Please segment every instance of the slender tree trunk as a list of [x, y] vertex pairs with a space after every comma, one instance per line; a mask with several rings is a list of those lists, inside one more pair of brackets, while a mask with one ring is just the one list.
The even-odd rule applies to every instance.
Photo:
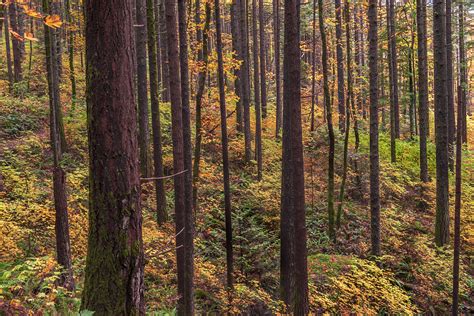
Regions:
[[5, 6], [4, 11], [4, 15], [3, 23], [4, 21], [5, 42], [6, 51], [7, 65], [8, 77], [9, 87], [9, 91], [11, 94], [13, 87], [14, 79], [11, 54], [10, 41], [9, 23], [8, 18], [9, 15], [7, 6]]
[[[231, 22], [232, 44], [233, 50], [236, 58], [240, 60], [242, 55], [241, 43], [240, 24], [240, 0], [233, 0], [231, 4]], [[238, 98], [239, 98], [236, 104], [236, 127], [238, 132], [243, 132], [243, 91], [241, 78], [242, 66], [239, 68], [234, 70], [235, 79], [234, 84], [235, 92]]]
[[414, 75], [413, 63], [412, 63], [414, 48], [414, 36], [412, 33], [412, 39], [411, 44], [408, 50], [408, 59], [409, 93], [410, 98], [409, 111], [409, 118], [410, 134], [410, 138], [413, 139], [416, 133], [415, 124], [416, 126], [415, 117], [415, 98]]
[[426, 36], [427, 32], [426, 17], [426, 0], [417, 0], [417, 22], [418, 44], [418, 81], [419, 119], [420, 141], [420, 180], [427, 183], [429, 180], [428, 176], [427, 155], [427, 141], [429, 134], [429, 121], [428, 98], [428, 81], [427, 48], [427, 40]]
[[196, 213], [197, 209], [197, 197], [199, 182], [199, 171], [201, 153], [202, 133], [202, 100], [207, 72], [208, 58], [208, 34], [210, 25], [211, 13], [211, 7], [209, 2], [206, 2], [206, 18], [203, 29], [202, 31], [200, 26], [201, 22], [199, 6], [199, 0], [196, 3], [196, 8], [195, 21], [198, 26], [197, 31], [197, 37], [198, 43], [202, 44], [202, 50], [199, 51], [198, 56], [198, 62], [200, 62], [202, 67], [198, 75], [198, 85], [196, 95], [196, 113], [195, 126], [196, 132], [194, 154], [193, 177], [193, 207]]
[[342, 9], [341, 0], [335, 0], [336, 31], [336, 47], [337, 69], [337, 79], [338, 101], [338, 108], [339, 130], [344, 133], [345, 130], [345, 100], [344, 77], [344, 68], [343, 53], [342, 30]]
[[451, 171], [454, 171], [454, 154], [456, 130], [455, 123], [454, 89], [453, 74], [453, 51], [452, 28], [452, 0], [445, 0], [446, 2], [446, 71], [447, 75], [446, 79], [447, 91], [447, 104], [448, 112], [447, 110], [448, 122], [448, 151], [449, 159], [448, 163]]
[[[184, 242], [183, 246], [185, 254], [184, 269], [184, 305], [178, 307], [178, 314], [183, 315], [194, 315], [194, 284], [193, 280], [194, 274], [194, 251], [193, 240], [194, 230], [192, 186], [192, 156], [190, 110], [189, 97], [190, 97], [189, 88], [188, 57], [186, 4], [186, 0], [178, 0], [178, 18], [179, 40], [179, 56], [180, 76], [181, 94], [182, 116], [182, 124], [184, 167], [187, 171], [184, 175], [184, 215]], [[171, 27], [168, 22], [167, 27], [168, 31]], [[168, 42], [169, 47], [172, 44]], [[171, 50], [168, 55], [171, 56]], [[174, 89], [170, 86], [171, 90]], [[170, 72], [172, 71], [170, 66]]]
[[157, 58], [157, 35], [155, 26], [157, 22], [155, 19], [155, 5], [153, 0], [146, 0], [147, 16], [147, 22], [148, 56], [150, 84], [150, 94], [152, 119], [153, 145], [154, 175], [157, 179], [155, 181], [155, 189], [157, 208], [157, 221], [159, 226], [168, 220], [168, 215], [166, 209], [166, 197], [164, 185], [164, 180], [159, 178], [164, 177], [163, 166], [162, 139], [161, 132], [160, 106], [159, 101], [159, 94]]
[[312, 89], [311, 100], [311, 116], [310, 131], [313, 132], [314, 130], [314, 122], [315, 107], [316, 87], [316, 51], [316, 1], [318, 0], [313, 0], [312, 15], [312, 59], [311, 64], [312, 64], [311, 68], [312, 74], [312, 81], [311, 85]]
[[371, 225], [371, 254], [375, 256], [379, 256], [381, 251], [380, 248], [380, 207], [379, 184], [379, 159], [378, 130], [378, 75], [377, 71], [378, 57], [377, 10], [377, 0], [369, 0], [368, 14], [369, 28], [368, 34], [369, 40], [369, 74], [370, 96], [370, 203]]
[[[14, 74], [14, 83], [21, 81], [23, 79], [22, 64], [22, 55], [21, 51], [20, 40], [15, 37], [12, 37], [13, 58]], [[13, 32], [19, 33], [17, 17], [17, 4], [14, 2], [10, 2], [9, 7], [10, 27]]]
[[282, 104], [281, 95], [280, 60], [280, 0], [273, 0], [274, 32], [274, 50], [275, 58], [274, 56], [275, 68], [275, 74], [276, 96], [276, 130], [275, 134], [276, 138], [279, 138], [281, 128], [282, 120]]
[[[77, 96], [76, 89], [75, 69], [74, 66], [74, 33], [70, 28], [69, 33], [69, 38], [68, 53], [69, 71], [70, 69], [69, 77], [71, 84], [71, 91], [72, 103], [73, 107], [74, 107], [76, 99], [76, 94]], [[69, 25], [71, 28], [73, 21], [72, 22], [71, 12], [71, 7], [70, 0], [66, 0], [65, 2], [66, 12], [66, 18]]]
[[446, 20], [445, 18], [446, 0], [435, 0], [433, 4], [433, 35], [434, 57], [434, 102], [436, 115], [435, 116], [436, 144], [436, 212], [435, 239], [437, 246], [443, 246], [449, 241], [449, 193], [448, 160], [448, 116], [447, 97], [446, 36]]
[[264, 14], [264, 4], [263, 0], [259, 0], [259, 9], [258, 13], [259, 17], [259, 29], [260, 51], [260, 75], [261, 103], [262, 117], [265, 118], [267, 117], [267, 102], [266, 79], [266, 54], [267, 56], [266, 49], [265, 31]]
[[138, 145], [133, 70], [133, 26], [132, 1], [111, 2], [100, 0], [87, 0], [85, 4], [86, 8], [86, 29], [87, 95], [90, 165], [90, 182], [89, 234], [84, 287], [82, 298], [81, 310], [93, 311], [97, 314], [124, 315], [144, 315], [145, 310], [144, 301], [142, 223], [140, 200], [140, 171], [138, 161]]
[[149, 165], [149, 120], [148, 105], [147, 82], [147, 67], [146, 44], [147, 31], [146, 26], [146, 9], [145, 0], [135, 0], [136, 7], [135, 10], [135, 35], [136, 55], [137, 69], [136, 73], [137, 79], [136, 78], [138, 109], [139, 137], [140, 163], [141, 175], [144, 177], [149, 177], [151, 169]]
[[[257, 178], [259, 182], [262, 178], [262, 171], [263, 167], [262, 160], [262, 143], [261, 136], [262, 138], [261, 115], [260, 91], [259, 72], [259, 58], [258, 53], [259, 51], [258, 44], [257, 13], [257, 0], [252, 0], [252, 20], [253, 42], [253, 49], [254, 71], [254, 86], [255, 117], [256, 122], [255, 135], [255, 156], [257, 163], [258, 174]], [[265, 69], [260, 68], [260, 71], [265, 71]], [[261, 57], [265, 55], [261, 55]]]
[[458, 38], [460, 71], [460, 86], [462, 90], [461, 96], [463, 101], [462, 111], [457, 114], [462, 116], [462, 142], [467, 144], [467, 105], [468, 99], [467, 95], [468, 87], [468, 76], [466, 56], [465, 47], [465, 38], [464, 23], [465, 23], [463, 2], [461, 1], [458, 6], [459, 10], [459, 34]]
[[390, 121], [391, 151], [391, 161], [392, 163], [396, 162], [396, 139], [399, 138], [399, 115], [398, 92], [398, 82], [396, 46], [396, 41], [394, 16], [395, 12], [394, 5], [394, 0], [386, 0], [387, 20], [388, 51], [389, 63], [389, 76], [390, 98]]
[[[73, 277], [70, 245], [69, 230], [65, 173], [61, 165], [62, 155], [62, 151], [58, 128], [56, 113], [56, 107], [60, 106], [59, 91], [59, 82], [57, 76], [54, 52], [51, 45], [52, 39], [50, 29], [46, 24], [44, 27], [44, 39], [46, 60], [50, 110], [50, 133], [51, 147], [53, 155], [53, 188], [55, 211], [55, 226], [56, 244], [57, 260], [64, 270], [60, 277], [60, 284], [70, 290], [74, 289], [74, 281]], [[48, 0], [42, 1], [44, 11], [48, 13], [50, 4]]]
[[219, 0], [215, 0], [215, 12], [216, 34], [216, 44], [218, 67], [219, 98], [220, 104], [221, 131], [222, 151], [223, 172], [224, 192], [225, 223], [226, 235], [226, 252], [227, 274], [227, 287], [231, 289], [233, 288], [233, 253], [231, 203], [228, 154], [227, 119], [225, 96], [224, 73], [221, 32], [221, 21]]
[[352, 71], [352, 54], [351, 45], [350, 12], [350, 4], [349, 0], [345, 0], [344, 7], [344, 11], [346, 30], [346, 47], [347, 81], [347, 90], [346, 113], [346, 119], [344, 144], [343, 163], [343, 174], [339, 194], [339, 200], [337, 214], [336, 224], [339, 229], [341, 221], [344, 197], [345, 185], [347, 177], [348, 155], [348, 151], [350, 128], [350, 118], [351, 110], [354, 106], [353, 84]]
[[165, 0], [160, 0], [159, 10], [160, 20], [159, 18], [160, 29], [159, 36], [160, 40], [161, 58], [162, 80], [162, 94], [161, 94], [163, 102], [170, 102], [170, 83], [169, 62], [167, 42], [167, 29], [165, 13]]
[[324, 95], [324, 99], [326, 111], [326, 119], [329, 137], [328, 173], [328, 210], [329, 234], [332, 239], [335, 239], [335, 229], [334, 225], [335, 220], [334, 201], [334, 165], [335, 143], [332, 119], [331, 99], [329, 90], [328, 67], [327, 47], [326, 32], [324, 22], [324, 16], [322, 0], [319, 0], [319, 23], [321, 39], [323, 75]]
[[251, 147], [252, 137], [251, 137], [250, 114], [250, 84], [249, 75], [250, 71], [249, 58], [248, 20], [247, 13], [247, 0], [239, 0], [240, 8], [240, 32], [242, 60], [241, 71], [241, 75], [243, 103], [243, 117], [244, 131], [245, 153], [245, 159], [246, 163], [250, 162], [252, 158]]

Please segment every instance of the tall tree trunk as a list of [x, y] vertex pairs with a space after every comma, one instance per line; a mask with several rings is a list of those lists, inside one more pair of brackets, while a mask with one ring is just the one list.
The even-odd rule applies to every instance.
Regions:
[[346, 48], [347, 82], [347, 90], [346, 113], [346, 126], [344, 142], [343, 163], [343, 173], [340, 188], [339, 195], [339, 199], [336, 222], [336, 225], [339, 229], [341, 221], [344, 197], [345, 185], [347, 177], [348, 155], [348, 151], [350, 128], [350, 118], [351, 110], [354, 106], [353, 84], [352, 71], [352, 56], [351, 45], [350, 12], [350, 4], [349, 0], [345, 0], [344, 7], [344, 13], [346, 29]]
[[[458, 87], [458, 112], [456, 136], [456, 190], [454, 206], [454, 249], [453, 272], [453, 300], [452, 315], [458, 315], [459, 297], [459, 257], [461, 250], [461, 199], [462, 163], [462, 130], [463, 118], [462, 113], [464, 105], [465, 99], [463, 95], [463, 79], [460, 78], [460, 84]], [[460, 2], [459, 7], [460, 17], [462, 17], [462, 2]], [[460, 32], [460, 42], [463, 40], [464, 34]]]
[[344, 77], [344, 67], [343, 54], [342, 31], [342, 9], [341, 0], [335, 0], [336, 31], [336, 47], [337, 69], [337, 79], [338, 101], [338, 108], [339, 130], [344, 133], [345, 130], [345, 100]]
[[328, 207], [329, 234], [332, 239], [335, 239], [335, 229], [334, 225], [335, 220], [334, 201], [334, 165], [335, 141], [332, 119], [331, 99], [329, 89], [328, 62], [326, 32], [324, 22], [324, 13], [322, 0], [319, 0], [319, 23], [321, 39], [323, 75], [324, 96], [324, 100], [326, 111], [326, 117], [329, 139], [328, 169], [328, 201], [327, 199]]
[[462, 90], [461, 96], [463, 101], [462, 111], [457, 113], [463, 117], [462, 123], [462, 139], [463, 143], [467, 143], [467, 107], [468, 75], [467, 66], [465, 47], [465, 38], [464, 23], [465, 23], [463, 2], [461, 1], [458, 6], [459, 10], [459, 34], [458, 38], [460, 71], [460, 86]]
[[146, 9], [145, 0], [135, 0], [136, 7], [135, 10], [135, 34], [136, 56], [137, 69], [136, 74], [137, 77], [136, 82], [137, 90], [139, 134], [140, 163], [141, 175], [144, 177], [149, 177], [151, 169], [149, 165], [149, 120], [148, 105], [147, 82], [147, 67], [146, 44], [147, 31], [146, 26]]
[[274, 29], [274, 50], [275, 58], [274, 56], [275, 68], [276, 102], [276, 129], [275, 133], [276, 138], [279, 138], [281, 128], [282, 120], [282, 104], [281, 95], [280, 60], [280, 0], [273, 0], [273, 15], [274, 19], [273, 23]]
[[67, 22], [70, 28], [69, 31], [68, 60], [69, 64], [69, 71], [70, 69], [69, 77], [71, 84], [71, 93], [73, 108], [76, 100], [76, 83], [74, 63], [74, 33], [71, 28], [73, 23], [71, 13], [71, 5], [70, 0], [65, 1], [66, 12], [66, 16]]
[[219, 0], [215, 0], [215, 12], [216, 34], [216, 44], [218, 68], [219, 97], [220, 105], [221, 130], [222, 152], [223, 171], [224, 193], [225, 222], [226, 236], [226, 252], [227, 274], [227, 287], [231, 289], [233, 288], [233, 252], [232, 229], [232, 223], [230, 185], [228, 154], [227, 119], [225, 96], [224, 73], [221, 32], [221, 21]]
[[[20, 40], [15, 37], [12, 37], [13, 58], [14, 74], [14, 83], [21, 81], [23, 79], [22, 64], [22, 55], [20, 43]], [[17, 33], [19, 32], [17, 17], [17, 5], [14, 1], [9, 4], [9, 8], [10, 26], [11, 30]]]
[[86, 8], [86, 43], [87, 79], [86, 87], [89, 137], [90, 191], [88, 252], [87, 256], [81, 310], [93, 311], [97, 314], [130, 315], [144, 315], [145, 310], [144, 301], [142, 222], [140, 199], [140, 175], [138, 155], [137, 125], [134, 90], [133, 65], [133, 1], [119, 1], [87, 0], [85, 4]]
[[447, 94], [447, 101], [448, 133], [448, 156], [449, 161], [448, 162], [450, 170], [453, 171], [454, 169], [454, 158], [455, 136], [456, 132], [455, 121], [454, 90], [453, 73], [453, 51], [452, 28], [452, 0], [446, 0], [446, 68], [447, 78], [446, 76]]
[[251, 137], [250, 114], [250, 82], [249, 78], [250, 70], [249, 51], [248, 42], [249, 44], [248, 31], [247, 0], [240, 0], [240, 33], [242, 56], [241, 75], [243, 103], [243, 117], [244, 131], [245, 153], [245, 159], [246, 163], [250, 162], [252, 158], [251, 147], [252, 137]]
[[163, 176], [164, 176], [163, 167], [163, 161], [160, 112], [159, 95], [157, 56], [157, 39], [155, 13], [155, 4], [153, 0], [146, 0], [147, 18], [148, 59], [149, 66], [150, 88], [151, 111], [152, 117], [153, 146], [154, 175], [157, 179], [155, 181], [155, 189], [157, 209], [157, 221], [159, 226], [168, 220], [168, 216], [166, 208], [166, 197]]
[[[60, 284], [70, 290], [74, 289], [74, 282], [72, 268], [67, 205], [66, 182], [65, 173], [61, 165], [62, 155], [62, 151], [60, 137], [58, 130], [56, 107], [60, 106], [59, 89], [59, 82], [57, 75], [55, 60], [55, 52], [52, 48], [51, 42], [54, 41], [49, 27], [44, 25], [44, 39], [46, 60], [50, 110], [50, 133], [51, 147], [53, 155], [53, 190], [55, 210], [55, 228], [56, 242], [57, 262], [64, 268], [64, 272], [60, 276]], [[44, 11], [49, 12], [50, 5], [49, 0], [42, 1]]]
[[159, 18], [160, 30], [159, 34], [161, 54], [162, 84], [162, 94], [161, 94], [163, 102], [170, 102], [170, 83], [169, 62], [167, 42], [167, 29], [165, 13], [165, 0], [160, 0], [159, 8], [159, 12], [160, 20]]
[[398, 68], [396, 47], [395, 20], [395, 0], [386, 0], [387, 20], [388, 53], [389, 61], [389, 76], [390, 98], [390, 121], [391, 149], [391, 161], [396, 163], [396, 139], [400, 137], [399, 120], [398, 84]]
[[263, 0], [259, 0], [259, 9], [258, 13], [259, 17], [259, 29], [260, 51], [260, 75], [261, 103], [262, 117], [265, 118], [267, 117], [267, 102], [266, 79], [266, 54], [267, 56], [266, 49], [265, 31], [264, 14], [264, 4]]
[[311, 88], [311, 116], [310, 131], [312, 132], [314, 131], [315, 109], [316, 86], [316, 29], [316, 1], [318, 0], [313, 0], [312, 15], [312, 51], [311, 70], [312, 74], [311, 79], [312, 77]]
[[[185, 254], [184, 269], [184, 305], [178, 305], [178, 314], [183, 315], [194, 315], [194, 284], [193, 280], [194, 272], [194, 251], [193, 240], [194, 230], [192, 186], [192, 155], [191, 132], [189, 90], [188, 56], [187, 31], [186, 0], [178, 0], [178, 18], [179, 40], [179, 56], [180, 76], [181, 92], [182, 124], [184, 169], [188, 171], [184, 175], [184, 208], [183, 212], [184, 228], [184, 242], [183, 246]], [[168, 42], [169, 47], [172, 44]], [[167, 26], [171, 27], [168, 22]], [[171, 57], [171, 50], [169, 54]]]
[[[253, 48], [254, 74], [254, 90], [255, 116], [256, 114], [255, 121], [256, 125], [255, 132], [255, 156], [257, 163], [258, 174], [257, 178], [259, 182], [262, 178], [262, 171], [263, 167], [262, 160], [262, 145], [261, 108], [260, 97], [259, 66], [259, 58], [258, 54], [259, 52], [258, 43], [257, 14], [257, 0], [252, 0], [252, 14]], [[265, 69], [260, 68], [260, 71], [265, 71]]]
[[375, 256], [380, 255], [380, 206], [379, 183], [379, 164], [378, 125], [378, 75], [377, 71], [378, 57], [377, 10], [377, 0], [369, 0], [368, 14], [369, 28], [368, 34], [369, 44], [369, 74], [370, 96], [370, 203], [371, 225], [371, 254]]
[[[233, 0], [231, 4], [231, 22], [232, 44], [233, 49], [236, 59], [242, 59], [241, 37], [240, 30], [240, 0]], [[234, 73], [235, 77], [234, 85], [236, 94], [239, 99], [236, 104], [236, 128], [238, 132], [243, 132], [243, 91], [241, 77], [242, 67], [235, 69]]]
[[5, 6], [4, 11], [4, 15], [3, 23], [4, 21], [5, 42], [6, 51], [7, 65], [8, 78], [9, 86], [9, 92], [11, 93], [13, 88], [14, 78], [12, 66], [11, 50], [10, 45], [10, 39], [9, 24], [8, 17], [9, 15], [7, 6]]
[[281, 291], [281, 299], [287, 304], [294, 315], [306, 315], [308, 311], [308, 282], [305, 214], [304, 181], [304, 171], [301, 118], [301, 93], [300, 89], [301, 81], [300, 20], [300, 0], [290, 0], [285, 2], [284, 73], [283, 96], [284, 100], [283, 131], [282, 189], [281, 222], [281, 265], [280, 269]]
[[434, 92], [436, 143], [436, 212], [435, 239], [437, 246], [443, 246], [449, 241], [449, 188], [448, 165], [448, 116], [447, 97], [446, 36], [446, 20], [445, 18], [446, 0], [435, 0], [433, 4], [433, 35], [434, 57]]
[[427, 36], [426, 13], [426, 0], [417, 0], [416, 9], [418, 41], [418, 89], [419, 111], [420, 157], [420, 180], [424, 182], [428, 182], [427, 149], [427, 142], [429, 134], [429, 121], [428, 98], [428, 78], [427, 41], [426, 34]]
[[203, 29], [201, 31], [200, 5], [198, 0], [196, 3], [196, 8], [195, 21], [198, 26], [197, 31], [197, 39], [199, 44], [202, 44], [202, 48], [198, 53], [198, 60], [201, 64], [201, 68], [198, 75], [198, 85], [196, 95], [196, 105], [195, 134], [196, 134], [195, 141], [194, 155], [193, 176], [193, 207], [196, 213], [197, 209], [197, 197], [199, 182], [199, 178], [202, 136], [202, 100], [207, 72], [208, 58], [208, 34], [210, 25], [211, 13], [211, 7], [209, 2], [206, 2], [206, 17]]
[[409, 106], [409, 118], [410, 134], [410, 138], [413, 139], [416, 133], [416, 127], [415, 129], [416, 124], [415, 119], [415, 105], [416, 101], [414, 75], [413, 61], [414, 49], [414, 34], [412, 31], [410, 46], [408, 49], [408, 59], [409, 93], [410, 101]]

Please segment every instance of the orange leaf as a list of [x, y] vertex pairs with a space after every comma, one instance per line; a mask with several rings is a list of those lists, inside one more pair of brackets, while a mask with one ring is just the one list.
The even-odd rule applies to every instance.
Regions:
[[18, 33], [14, 31], [10, 28], [9, 31], [15, 39], [23, 42], [24, 40], [24, 38]]
[[43, 17], [42, 14], [32, 8], [31, 9], [28, 5], [24, 5], [21, 7], [23, 7], [25, 14], [26, 14], [31, 17], [40, 19], [41, 18]]
[[36, 38], [35, 38], [33, 34], [28, 32], [26, 32], [24, 36], [24, 39], [37, 42], [40, 41]]
[[59, 15], [49, 15], [44, 18], [44, 23], [48, 26], [55, 29], [61, 27], [62, 23], [61, 19]]

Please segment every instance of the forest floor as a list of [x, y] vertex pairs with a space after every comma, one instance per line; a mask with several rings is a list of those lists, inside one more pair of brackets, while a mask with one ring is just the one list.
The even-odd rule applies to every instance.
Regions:
[[[349, 173], [342, 221], [335, 243], [327, 235], [326, 189], [327, 177], [327, 135], [322, 113], [318, 112], [315, 132], [309, 133], [308, 104], [304, 104], [303, 128], [304, 132], [310, 302], [312, 312], [373, 315], [381, 313], [394, 314], [445, 314], [449, 311], [452, 286], [452, 247], [436, 248], [433, 241], [435, 188], [434, 180], [423, 186], [418, 180], [418, 140], [406, 138], [397, 142], [398, 163], [390, 163], [390, 140], [384, 131], [380, 137], [382, 224], [382, 256], [376, 259], [369, 256], [370, 230], [368, 199], [368, 127], [361, 123], [361, 144], [359, 152], [355, 154], [351, 136]], [[76, 291], [70, 292], [55, 283], [60, 271], [55, 261], [54, 226], [54, 207], [52, 201], [51, 156], [48, 125], [48, 102], [41, 54], [35, 54], [29, 88], [26, 81], [15, 85], [13, 93], [8, 92], [5, 72], [0, 74], [0, 311], [24, 314], [73, 313], [79, 310], [87, 247], [88, 169], [86, 110], [84, 99], [84, 74], [78, 70], [78, 98], [72, 106], [67, 78], [62, 81], [62, 96], [68, 150], [62, 162], [67, 174], [69, 219]], [[220, 139], [218, 105], [214, 86], [204, 104], [204, 132], [196, 221], [195, 256], [196, 307], [198, 311], [221, 314], [227, 312], [257, 314], [282, 311], [278, 300], [280, 183], [281, 171], [281, 142], [274, 137], [273, 104], [269, 104], [270, 112], [263, 125], [264, 168], [262, 181], [256, 181], [256, 164], [244, 165], [243, 137], [235, 132], [235, 117], [229, 117], [231, 180], [236, 278], [235, 292], [229, 294], [225, 288], [225, 264], [223, 199]], [[172, 314], [176, 305], [176, 281], [174, 243], [175, 230], [172, 223], [158, 227], [155, 218], [154, 185], [146, 182], [142, 187], [143, 235], [146, 260], [145, 275], [147, 311], [154, 315]], [[472, 142], [463, 153], [463, 180], [461, 305], [464, 311], [474, 312], [474, 149]], [[172, 174], [172, 159], [170, 111], [168, 104], [161, 104], [165, 173]], [[336, 132], [336, 194], [339, 189], [342, 166], [343, 136]], [[435, 174], [434, 144], [430, 143], [428, 149], [429, 172], [433, 179]], [[172, 180], [166, 180], [168, 213], [173, 214]], [[468, 138], [474, 140], [474, 120], [469, 119]], [[451, 176], [451, 199], [454, 200], [454, 177]], [[358, 162], [358, 174], [354, 169], [354, 161]], [[236, 102], [230, 100], [229, 109]]]

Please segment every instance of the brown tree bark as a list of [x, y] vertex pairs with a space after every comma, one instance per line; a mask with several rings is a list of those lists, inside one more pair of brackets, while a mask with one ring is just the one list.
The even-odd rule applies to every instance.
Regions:
[[226, 252], [227, 274], [227, 287], [231, 289], [233, 288], [233, 252], [231, 203], [230, 182], [228, 155], [227, 118], [225, 96], [224, 71], [221, 32], [221, 21], [219, 0], [215, 0], [215, 12], [216, 34], [216, 44], [218, 67], [219, 98], [220, 106], [221, 130], [222, 152], [223, 172], [224, 194], [225, 221], [226, 239]]
[[447, 91], [447, 97], [448, 141], [448, 164], [451, 171], [454, 171], [454, 162], [456, 130], [455, 117], [454, 94], [453, 67], [453, 50], [452, 27], [452, 0], [446, 0], [446, 70], [447, 75], [446, 79]]
[[7, 64], [7, 68], [9, 87], [9, 91], [11, 94], [13, 87], [14, 79], [11, 54], [10, 38], [9, 25], [8, 16], [9, 16], [8, 12], [8, 8], [6, 5], [4, 8], [4, 12], [3, 16], [4, 16], [3, 22], [4, 22], [5, 41]]
[[243, 110], [244, 139], [245, 147], [245, 159], [246, 163], [250, 162], [252, 158], [251, 141], [252, 143], [250, 116], [250, 81], [249, 77], [250, 71], [249, 48], [248, 25], [248, 15], [247, 0], [239, 0], [240, 8], [240, 41], [242, 62], [241, 69], [242, 94]]
[[279, 138], [281, 128], [282, 120], [282, 109], [281, 90], [280, 57], [280, 0], [273, 0], [273, 11], [274, 19], [273, 24], [274, 30], [274, 50], [275, 74], [276, 96], [276, 129], [275, 134], [276, 138]]
[[259, 24], [259, 30], [260, 52], [260, 72], [261, 106], [262, 118], [267, 118], [267, 102], [266, 79], [266, 57], [267, 53], [265, 35], [264, 10], [264, 4], [263, 0], [259, 0], [258, 8]]
[[447, 98], [446, 35], [446, 18], [445, 14], [446, 4], [446, 0], [435, 0], [433, 4], [433, 36], [434, 58], [434, 96], [436, 141], [436, 210], [435, 239], [437, 246], [443, 246], [449, 241], [449, 197], [448, 154], [448, 115]]
[[344, 73], [344, 69], [342, 31], [342, 6], [340, 0], [335, 0], [336, 31], [336, 48], [337, 70], [337, 80], [338, 102], [338, 111], [339, 129], [341, 132], [345, 132], [345, 96]]
[[[258, 168], [257, 177], [259, 182], [262, 178], [262, 171], [263, 167], [262, 156], [262, 129], [261, 124], [262, 116], [261, 112], [260, 93], [259, 68], [261, 72], [266, 70], [259, 67], [259, 58], [258, 53], [259, 53], [257, 14], [257, 0], [252, 0], [252, 27], [253, 43], [254, 79], [254, 92], [255, 114], [255, 156], [257, 163], [257, 170]], [[262, 60], [264, 58], [260, 58]]]
[[[233, 0], [231, 4], [231, 22], [232, 44], [233, 49], [235, 57], [240, 60], [242, 59], [241, 37], [240, 28], [240, 0]], [[242, 65], [239, 69], [235, 69], [234, 73], [235, 77], [234, 85], [235, 93], [239, 99], [236, 104], [236, 128], [238, 132], [243, 132], [243, 91], [241, 77]]]
[[378, 75], [377, 71], [378, 57], [377, 10], [377, 0], [369, 0], [368, 14], [369, 28], [368, 34], [369, 46], [369, 75], [370, 97], [370, 185], [370, 203], [371, 225], [371, 254], [375, 256], [379, 256], [381, 251], [380, 248], [380, 206], [379, 183], [379, 164], [378, 125]]
[[133, 1], [117, 1], [87, 0], [85, 4], [86, 13], [87, 109], [88, 113], [90, 189], [88, 253], [86, 263], [84, 288], [82, 299], [81, 310], [93, 311], [97, 314], [119, 315], [144, 314], [144, 304], [142, 222], [140, 199], [140, 178], [134, 86], [133, 69]]
[[[17, 83], [23, 79], [22, 62], [22, 54], [21, 49], [20, 40], [12, 36], [13, 59], [14, 73], [14, 82]], [[19, 33], [18, 23], [17, 16], [17, 5], [14, 1], [9, 3], [9, 9], [10, 27], [13, 32]]]

